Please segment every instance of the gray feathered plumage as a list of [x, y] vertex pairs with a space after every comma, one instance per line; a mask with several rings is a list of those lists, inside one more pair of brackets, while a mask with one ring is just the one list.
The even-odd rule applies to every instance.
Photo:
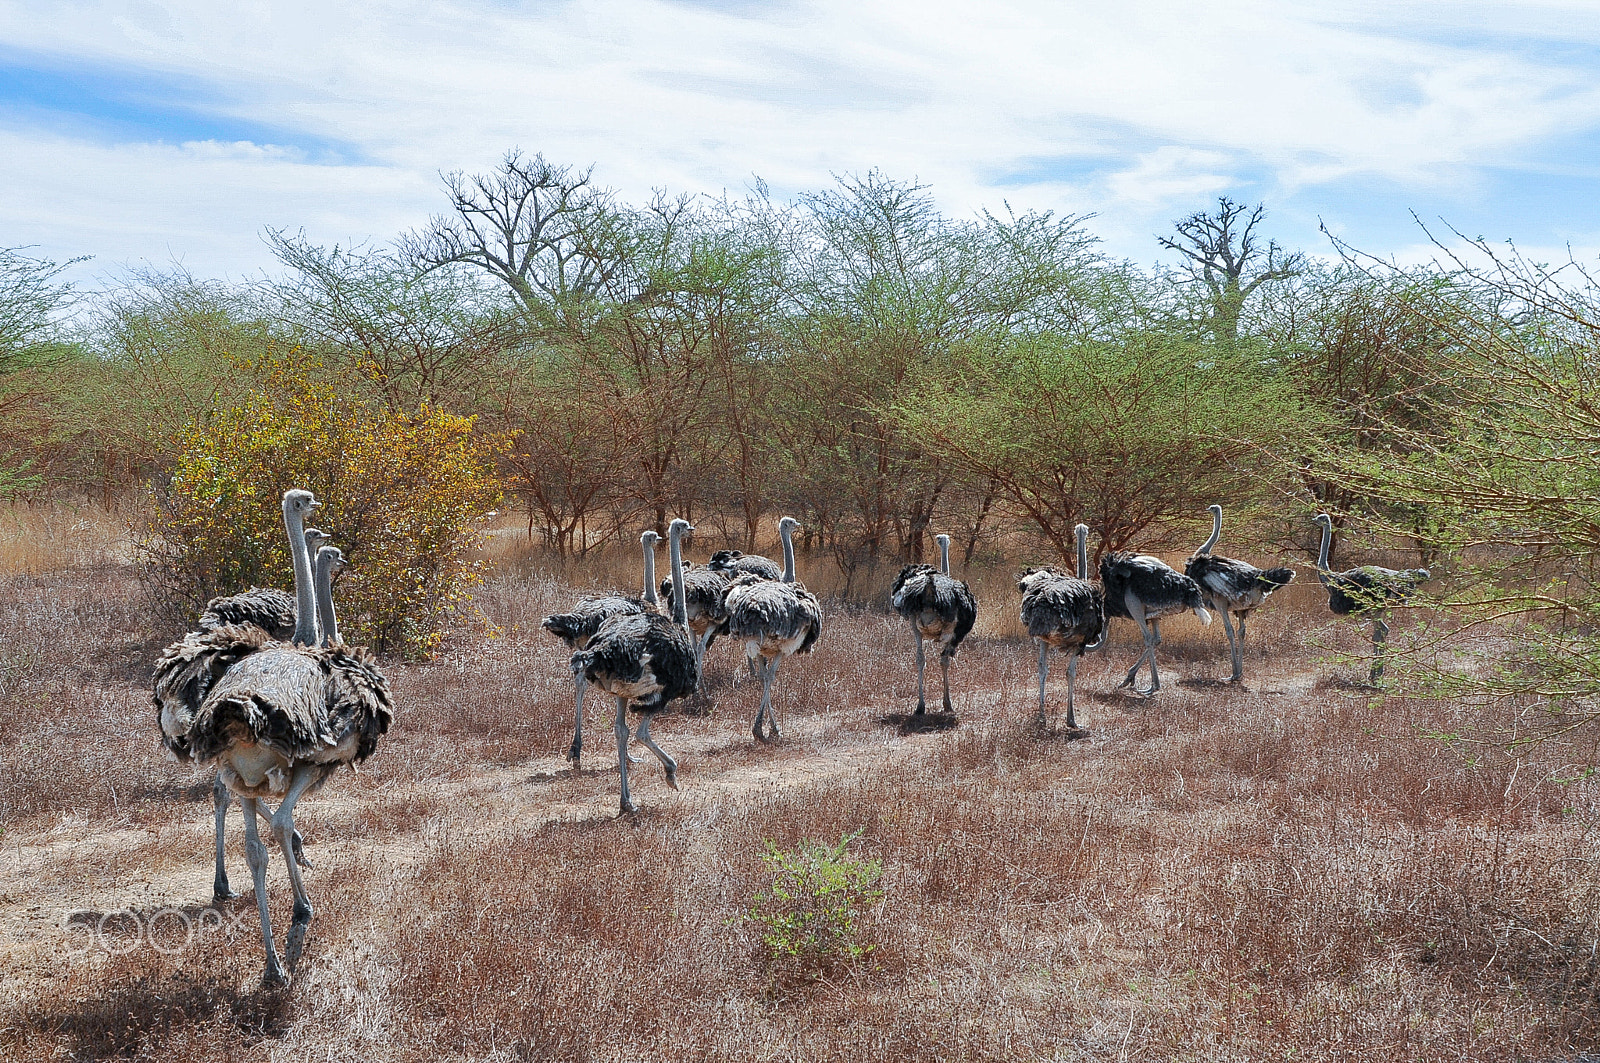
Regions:
[[[1045, 691], [1049, 667], [1049, 652], [1052, 648], [1068, 654], [1067, 727], [1075, 731], [1075, 682], [1078, 659], [1082, 654], [1103, 644], [1106, 628], [1106, 614], [1103, 588], [1097, 583], [1047, 566], [1025, 570], [1018, 578], [1018, 588], [1021, 593], [1021, 619], [1038, 645], [1039, 707], [1038, 724], [1042, 730], [1047, 720]], [[1087, 547], [1087, 525], [1079, 524], [1075, 529], [1079, 572], [1086, 577], [1088, 570]]]
[[[685, 589], [687, 624], [697, 643], [696, 656], [703, 663], [703, 655], [723, 629], [727, 619], [725, 598], [731, 577], [707, 565], [701, 566], [685, 561], [682, 566]], [[672, 581], [670, 576], [661, 581], [659, 590], [663, 601], [671, 601]]]
[[[747, 658], [753, 663], [759, 659], [763, 696], [751, 731], [758, 741], [767, 742], [781, 738], [781, 731], [771, 705], [771, 686], [779, 661], [790, 655], [810, 652], [821, 632], [822, 616], [819, 600], [799, 583], [769, 580], [753, 574], [745, 574], [731, 583], [724, 599], [728, 616], [726, 627], [729, 637], [743, 642]], [[762, 730], [763, 719], [769, 720], [769, 731], [764, 734]]]
[[1197, 583], [1152, 555], [1112, 552], [1102, 557], [1100, 569], [1106, 616], [1132, 619], [1140, 625], [1146, 648], [1121, 685], [1133, 686], [1139, 669], [1148, 661], [1152, 677], [1151, 688], [1141, 693], [1152, 694], [1161, 689], [1154, 649], [1160, 644], [1159, 618], [1192, 609], [1205, 625], [1212, 621]]
[[199, 626], [202, 631], [215, 630], [222, 627], [250, 624], [260, 627], [274, 639], [287, 640], [292, 637], [295, 625], [296, 611], [294, 596], [284, 591], [271, 588], [253, 588], [237, 595], [213, 598], [199, 617]]
[[543, 618], [540, 624], [544, 629], [562, 640], [571, 650], [583, 649], [605, 622], [618, 616], [639, 615], [652, 611], [641, 600], [617, 595], [584, 597], [577, 602], [570, 613], [549, 615]]
[[[1244, 646], [1247, 620], [1252, 612], [1261, 605], [1272, 592], [1291, 583], [1295, 574], [1291, 568], [1281, 567], [1264, 570], [1243, 561], [1210, 553], [1221, 535], [1222, 507], [1215, 504], [1208, 507], [1214, 521], [1211, 536], [1186, 562], [1185, 575], [1195, 581], [1210, 607], [1220, 613], [1229, 643], [1231, 668], [1230, 682], [1242, 682]], [[1239, 629], [1236, 639], [1230, 618], [1238, 620]]]
[[976, 618], [977, 603], [966, 583], [943, 574], [931, 564], [914, 564], [903, 567], [891, 589], [890, 602], [895, 611], [910, 623], [917, 641], [916, 656], [918, 671], [918, 702], [915, 713], [920, 715], [926, 712], [924, 680], [925, 668], [924, 639], [932, 639], [938, 648], [944, 685], [943, 707], [946, 712], [953, 711], [949, 690], [949, 663], [972, 628]]
[[782, 579], [782, 569], [779, 564], [766, 557], [757, 555], [748, 555], [736, 550], [720, 550], [712, 554], [705, 567], [723, 574], [731, 580], [747, 574], [774, 581]]

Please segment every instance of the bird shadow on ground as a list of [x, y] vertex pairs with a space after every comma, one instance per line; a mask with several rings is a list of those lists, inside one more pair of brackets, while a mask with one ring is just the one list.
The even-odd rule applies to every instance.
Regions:
[[283, 1036], [292, 1026], [293, 1008], [289, 991], [259, 988], [243, 992], [219, 976], [199, 978], [182, 971], [166, 975], [145, 975], [111, 988], [103, 998], [78, 1002], [44, 1019], [45, 1023], [68, 1042], [70, 1058], [92, 1061], [158, 1057], [163, 1044], [173, 1037], [191, 1034], [193, 1026], [221, 1019], [236, 1030], [247, 1043]]
[[960, 724], [960, 715], [953, 713], [926, 713], [919, 715], [912, 713], [890, 713], [879, 718], [881, 725], [897, 728], [903, 734], [924, 733], [951, 730]]
[[536, 772], [527, 777], [526, 782], [531, 785], [543, 785], [580, 778], [590, 778], [599, 777], [607, 774], [616, 775], [617, 769], [614, 759], [604, 767], [596, 767], [578, 768], [568, 767]]
[[1234, 683], [1226, 680], [1204, 677], [1191, 677], [1178, 680], [1178, 686], [1193, 689], [1228, 690], [1248, 690], [1240, 683]]
[[1374, 685], [1367, 681], [1346, 676], [1332, 676], [1319, 678], [1313, 685], [1314, 690], [1340, 690], [1363, 694], [1383, 694], [1388, 692], [1385, 687]]
[[1043, 724], [1036, 720], [1030, 728], [1030, 737], [1040, 741], [1051, 741], [1072, 742], [1092, 738], [1091, 733], [1087, 728], [1059, 726], [1054, 724]]

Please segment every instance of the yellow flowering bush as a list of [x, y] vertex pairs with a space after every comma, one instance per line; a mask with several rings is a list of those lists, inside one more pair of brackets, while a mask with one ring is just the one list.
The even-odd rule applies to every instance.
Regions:
[[404, 412], [346, 394], [314, 379], [315, 363], [287, 361], [269, 367], [242, 404], [189, 423], [180, 433], [177, 459], [167, 483], [156, 488], [154, 512], [135, 537], [149, 587], [169, 619], [191, 623], [208, 598], [257, 586], [292, 587], [293, 574], [279, 502], [285, 489], [309, 488], [323, 504], [314, 523], [332, 535], [350, 566], [335, 585], [342, 633], [350, 642], [416, 657], [429, 655], [437, 647], [446, 617], [470, 598], [470, 588], [482, 577], [466, 555], [476, 541], [478, 521], [499, 504], [501, 493], [493, 469], [504, 440], [477, 432], [473, 420], [430, 407]]

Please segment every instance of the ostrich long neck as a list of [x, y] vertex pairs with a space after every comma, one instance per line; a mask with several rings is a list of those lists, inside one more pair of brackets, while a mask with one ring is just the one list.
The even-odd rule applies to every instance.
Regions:
[[297, 611], [293, 639], [294, 644], [304, 646], [316, 645], [318, 638], [312, 568], [301, 516], [293, 506], [285, 501], [284, 518], [289, 537], [293, 568]]
[[644, 584], [643, 601], [652, 606], [656, 606], [659, 602], [655, 572], [655, 565], [654, 540], [647, 537], [642, 540], [644, 556]]
[[686, 597], [680, 541], [681, 533], [677, 528], [670, 529], [669, 544], [673, 600], [672, 604], [674, 624], [687, 628], [687, 618]]
[[950, 575], [950, 541], [948, 536], [939, 536], [937, 540], [941, 555], [940, 568], [941, 573], [946, 576]]
[[323, 548], [317, 555], [315, 584], [317, 617], [321, 628], [321, 645], [328, 646], [333, 645], [340, 641], [334, 604], [331, 588], [332, 569], [335, 559], [335, 551], [331, 548]]
[[1332, 525], [1331, 521], [1322, 522], [1322, 533], [1319, 556], [1317, 564], [1319, 581], [1325, 586], [1329, 583], [1329, 576], [1331, 572], [1329, 565], [1329, 557], [1332, 535]]
[[1221, 512], [1220, 508], [1210, 511], [1213, 518], [1213, 528], [1210, 536], [1202, 546], [1198, 549], [1197, 554], [1206, 555], [1210, 553], [1220, 538], [1221, 524]]
[[1077, 550], [1077, 578], [1081, 580], [1088, 580], [1087, 529], [1080, 525], [1075, 531]]
[[790, 583], [795, 582], [795, 558], [791, 527], [787, 524], [783, 524], [780, 529], [784, 558], [783, 582]]

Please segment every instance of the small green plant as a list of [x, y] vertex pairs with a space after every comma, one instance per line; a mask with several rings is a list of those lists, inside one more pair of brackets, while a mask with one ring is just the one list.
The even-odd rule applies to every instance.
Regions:
[[754, 897], [747, 919], [763, 928], [761, 939], [770, 968], [781, 982], [814, 982], [834, 975], [869, 956], [878, 947], [870, 941], [869, 905], [884, 894], [877, 887], [882, 875], [882, 861], [857, 858], [848, 852], [848, 845], [859, 836], [860, 831], [844, 836], [835, 846], [807, 840], [790, 852], [767, 840], [763, 861], [772, 875], [772, 884]]

